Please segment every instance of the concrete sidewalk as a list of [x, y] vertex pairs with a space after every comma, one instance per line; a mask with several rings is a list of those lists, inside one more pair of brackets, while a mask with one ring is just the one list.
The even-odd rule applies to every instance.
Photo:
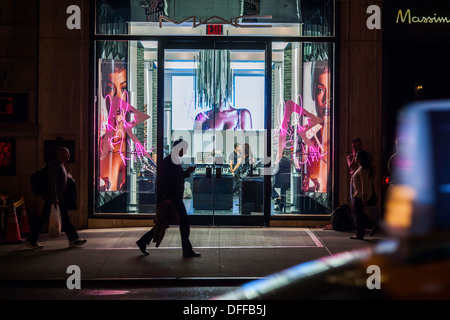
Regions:
[[52, 281], [66, 281], [69, 275], [67, 271], [68, 265], [80, 266], [82, 282], [86, 283], [94, 281], [124, 281], [142, 283], [151, 281], [161, 283], [175, 281], [178, 285], [186, 281], [186, 286], [192, 283], [218, 283], [236, 285], [250, 280], [264, 277], [302, 263], [341, 252], [373, 246], [387, 238], [381, 234], [362, 240], [350, 240], [351, 232], [304, 228], [191, 227], [191, 234], [190, 238], [195, 250], [202, 253], [202, 257], [186, 259], [182, 257], [179, 231], [177, 227], [170, 227], [159, 248], [155, 248], [153, 242], [148, 248], [150, 256], [142, 255], [135, 243], [148, 228], [126, 228], [88, 229], [79, 231], [80, 237], [89, 240], [84, 246], [76, 248], [68, 248], [67, 237], [63, 234], [56, 238], [49, 238], [46, 234], [42, 234], [39, 241], [45, 248], [32, 250], [21, 244], [0, 244], [0, 282], [12, 284], [22, 282], [45, 281], [49, 286]]

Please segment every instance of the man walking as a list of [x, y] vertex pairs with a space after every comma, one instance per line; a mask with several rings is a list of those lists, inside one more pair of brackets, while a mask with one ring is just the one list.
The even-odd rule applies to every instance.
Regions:
[[[192, 166], [183, 171], [180, 158], [186, 153], [188, 147], [188, 143], [181, 139], [174, 141], [172, 152], [163, 161], [159, 170], [162, 170], [162, 185], [163, 201], [174, 206], [179, 214], [180, 220], [179, 228], [182, 242], [182, 247], [183, 257], [187, 258], [194, 257], [198, 257], [202, 254], [194, 251], [189, 239], [190, 231], [190, 226], [188, 217], [183, 200], [184, 188], [184, 181], [196, 168]], [[136, 243], [143, 254], [149, 254], [145, 247], [150, 243], [154, 236], [154, 228], [153, 228], [141, 237]]]
[[68, 149], [63, 147], [57, 148], [57, 159], [51, 166], [49, 170], [48, 187], [43, 195], [44, 203], [44, 207], [42, 213], [24, 245], [33, 249], [41, 249], [44, 247], [37, 243], [43, 225], [49, 221], [49, 217], [52, 204], [55, 208], [59, 206], [61, 217], [61, 223], [64, 230], [69, 241], [69, 247], [77, 247], [84, 244], [88, 241], [84, 239], [79, 239], [79, 237], [76, 229], [70, 221], [70, 217], [67, 210], [66, 204], [64, 200], [66, 192], [68, 175], [64, 165], [70, 160], [70, 153]]

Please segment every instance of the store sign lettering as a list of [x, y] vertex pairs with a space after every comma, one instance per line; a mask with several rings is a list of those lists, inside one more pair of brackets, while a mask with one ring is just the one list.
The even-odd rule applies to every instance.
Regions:
[[398, 10], [397, 19], [396, 18], [396, 23], [403, 23], [407, 22], [409, 24], [413, 23], [416, 24], [427, 24], [446, 23], [450, 23], [450, 19], [449, 17], [437, 16], [436, 12], [433, 16], [415, 16], [411, 14], [411, 10], [407, 9], [404, 15], [402, 10]]
[[[182, 20], [178, 21], [173, 20], [165, 16], [159, 16], [159, 27], [162, 28], [162, 24], [163, 20], [171, 22], [175, 24], [180, 24], [193, 19], [193, 28], [197, 28], [201, 25], [215, 24], [215, 25], [219, 24], [224, 25], [228, 24], [238, 28], [271, 28], [273, 25], [247, 24], [242, 24], [237, 21], [240, 19], [270, 19], [273, 17], [270, 15], [261, 15], [239, 16], [235, 18], [227, 19], [216, 15], [205, 19], [200, 19], [195, 16], [191, 16]], [[222, 22], [217, 22], [218, 19]]]

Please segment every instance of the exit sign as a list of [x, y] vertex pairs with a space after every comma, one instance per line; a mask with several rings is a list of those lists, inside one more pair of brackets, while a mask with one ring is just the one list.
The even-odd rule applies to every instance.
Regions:
[[216, 25], [210, 24], [212, 25], [206, 25], [206, 34], [209, 35], [223, 35], [223, 25]]

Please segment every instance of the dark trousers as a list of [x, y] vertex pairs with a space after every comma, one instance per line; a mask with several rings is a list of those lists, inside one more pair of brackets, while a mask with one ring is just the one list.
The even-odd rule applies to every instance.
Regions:
[[356, 224], [356, 236], [361, 237], [365, 236], [365, 228], [371, 224], [370, 218], [363, 212], [364, 206], [362, 201], [363, 200], [357, 197], [353, 197], [353, 213]]
[[[190, 226], [188, 217], [186, 209], [183, 200], [178, 200], [173, 202], [180, 216], [179, 227], [181, 237], [183, 253], [189, 253], [193, 250], [189, 239], [190, 233]], [[137, 242], [144, 243], [149, 245], [154, 236], [154, 228], [143, 235]]]
[[[43, 210], [41, 215], [38, 219], [36, 224], [33, 229], [28, 239], [34, 245], [37, 241], [41, 232], [42, 226], [49, 221], [50, 210], [51, 211], [52, 202], [48, 200], [45, 200]], [[60, 205], [61, 221], [62, 227], [69, 241], [74, 241], [79, 237], [76, 229], [70, 221], [70, 217], [67, 210], [63, 204]]]
[[240, 183], [241, 185], [240, 177], [238, 172], [235, 172], [233, 178], [233, 194], [239, 196], [240, 190]]
[[286, 200], [287, 190], [288, 190], [290, 186], [282, 186], [279, 195], [274, 186], [272, 186], [272, 195], [271, 193], [272, 198], [277, 199], [279, 196], [280, 198], [280, 202], [279, 200], [278, 204], [281, 204], [281, 208], [284, 208], [284, 211], [286, 211]]

